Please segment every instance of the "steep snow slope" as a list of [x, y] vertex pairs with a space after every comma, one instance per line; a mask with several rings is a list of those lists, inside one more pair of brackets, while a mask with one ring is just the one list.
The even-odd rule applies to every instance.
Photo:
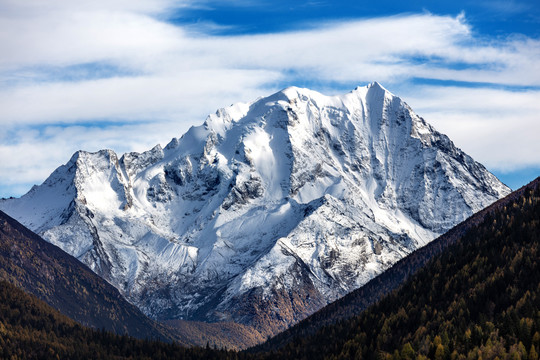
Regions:
[[155, 319], [180, 318], [204, 320], [231, 320], [253, 325], [264, 333], [273, 334], [350, 291], [357, 288], [410, 252], [509, 192], [491, 173], [460, 150], [444, 135], [437, 132], [402, 101], [376, 83], [340, 96], [325, 96], [314, 91], [292, 87], [248, 104], [236, 104], [210, 115], [202, 126], [192, 128], [179, 139], [174, 139], [164, 148], [158, 146], [146, 152], [125, 154], [119, 159], [110, 149], [94, 153], [78, 152], [46, 180], [21, 198], [1, 201], [0, 208], [63, 249], [77, 257], [118, 288], [128, 299]]

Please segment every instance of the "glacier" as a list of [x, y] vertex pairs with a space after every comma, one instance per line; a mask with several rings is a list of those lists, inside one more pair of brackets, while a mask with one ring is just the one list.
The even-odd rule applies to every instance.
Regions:
[[120, 157], [110, 149], [92, 153], [80, 151], [51, 174], [42, 185], [34, 187], [20, 199], [0, 199], [0, 209], [81, 261], [120, 290], [127, 299], [155, 319], [188, 319], [208, 321], [234, 321], [250, 325], [265, 335], [273, 335], [365, 283], [414, 250], [424, 245], [474, 213], [509, 193], [510, 189], [415, 113], [403, 100], [375, 82], [339, 96], [326, 96], [312, 90], [291, 87], [249, 103], [239, 103], [219, 110], [207, 118], [203, 125], [195, 127], [163, 148], [159, 145], [144, 153], [127, 153]]

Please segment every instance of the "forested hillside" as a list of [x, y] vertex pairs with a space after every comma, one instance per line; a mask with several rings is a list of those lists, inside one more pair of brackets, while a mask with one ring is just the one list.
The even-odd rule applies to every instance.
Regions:
[[145, 316], [140, 310], [126, 301], [114, 287], [91, 271], [88, 267], [57, 247], [47, 242], [12, 218], [0, 211], [0, 280], [6, 280], [29, 293], [33, 294], [65, 315], [81, 323], [98, 329], [102, 328], [120, 334], [127, 334], [140, 338], [159, 338], [163, 340], [170, 340], [174, 339], [169, 330]]
[[35, 297], [24, 292], [6, 281], [0, 281], [0, 359], [7, 359], [119, 359], [236, 359], [236, 353], [231, 352], [197, 348], [187, 348], [174, 344], [148, 340], [142, 340], [84, 327], [63, 315]]
[[506, 202], [486, 213], [482, 221], [467, 230], [451, 245], [408, 279], [404, 285], [358, 316], [324, 328], [315, 335], [307, 338], [298, 338], [267, 358], [346, 359], [356, 358], [377, 359], [381, 358], [404, 359], [420, 358], [443, 359], [537, 359], [540, 345], [540, 182], [538, 178], [526, 188], [510, 196]]

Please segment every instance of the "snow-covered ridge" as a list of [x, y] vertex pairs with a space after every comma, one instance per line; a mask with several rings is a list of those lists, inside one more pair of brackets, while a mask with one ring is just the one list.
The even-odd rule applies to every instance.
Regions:
[[410, 252], [509, 192], [496, 178], [413, 112], [408, 105], [378, 84], [374, 83], [339, 96], [326, 96], [311, 90], [291, 87], [265, 98], [221, 109], [178, 139], [173, 139], [164, 149], [159, 145], [144, 153], [128, 153], [119, 158], [110, 149], [94, 153], [78, 152], [44, 182], [19, 199], [0, 201], [0, 208], [50, 241], [77, 257], [121, 290], [130, 301], [155, 318], [188, 318], [208, 320], [234, 320], [251, 324], [270, 333], [289, 325], [329, 302], [360, 286]]

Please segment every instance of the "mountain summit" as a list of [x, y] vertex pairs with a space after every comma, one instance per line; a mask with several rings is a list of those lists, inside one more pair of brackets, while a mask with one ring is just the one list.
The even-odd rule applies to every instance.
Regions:
[[119, 158], [111, 149], [93, 153], [78, 151], [65, 166], [58, 167], [42, 185], [33, 188], [21, 198], [1, 200], [0, 208], [48, 240], [76, 257], [114, 285], [133, 303], [149, 315], [158, 319], [180, 318], [213, 321], [234, 321], [255, 326], [262, 333], [273, 334], [365, 283], [407, 254], [430, 241], [456, 224], [510, 192], [498, 179], [413, 112], [407, 104], [375, 82], [340, 96], [326, 96], [311, 90], [291, 87], [251, 103], [240, 103], [221, 109], [178, 139], [173, 139], [164, 149], [159, 145], [144, 153], [128, 153]]

